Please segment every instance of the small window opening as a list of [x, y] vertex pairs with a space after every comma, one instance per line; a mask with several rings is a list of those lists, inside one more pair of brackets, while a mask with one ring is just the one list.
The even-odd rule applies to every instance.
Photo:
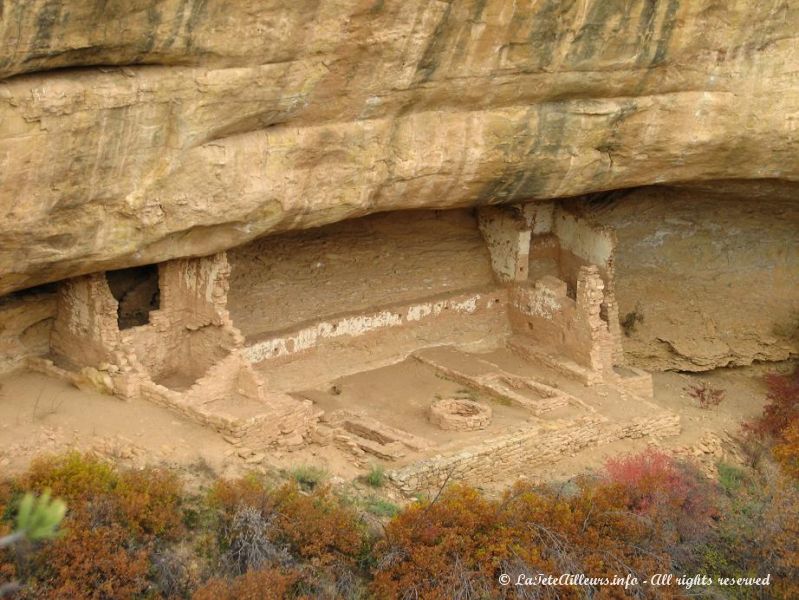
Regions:
[[567, 297], [568, 297], [573, 300], [576, 300], [576, 286], [569, 282], [567, 282]]
[[606, 302], [602, 302], [600, 305], [600, 318], [607, 323], [609, 323], [608, 311], [608, 307]]
[[158, 265], [147, 265], [146, 266], [110, 271], [105, 274], [112, 294], [118, 303], [118, 325], [120, 329], [126, 329], [149, 323], [149, 313], [160, 308], [160, 292], [158, 282]]

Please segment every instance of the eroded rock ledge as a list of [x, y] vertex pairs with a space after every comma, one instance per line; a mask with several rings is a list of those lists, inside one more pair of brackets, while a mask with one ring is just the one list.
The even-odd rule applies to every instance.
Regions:
[[267, 233], [314, 226], [376, 211], [416, 208], [449, 208], [488, 203], [553, 198], [655, 183], [753, 180], [791, 190], [799, 179], [798, 139], [799, 89], [797, 82], [799, 4], [792, 0], [777, 3], [589, 0], [566, 2], [383, 0], [277, 1], [256, 9], [242, 0], [113, 2], [10, 0], [0, 10], [0, 294], [85, 273], [211, 253], [236, 246]]

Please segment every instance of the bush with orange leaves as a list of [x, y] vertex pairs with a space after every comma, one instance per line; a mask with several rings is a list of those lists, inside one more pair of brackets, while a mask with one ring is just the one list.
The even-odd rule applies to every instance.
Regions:
[[63, 522], [64, 536], [42, 546], [30, 548], [15, 557], [17, 575], [28, 582], [20, 597], [41, 598], [127, 598], [141, 594], [148, 588], [149, 552], [156, 537], [167, 540], [178, 538], [182, 530], [181, 514], [179, 508], [182, 491], [175, 475], [154, 469], [118, 472], [105, 462], [87, 455], [72, 453], [62, 456], [41, 458], [33, 462], [28, 471], [11, 483], [16, 491], [52, 489], [52, 494], [66, 501], [69, 511]]
[[278, 539], [287, 545], [291, 553], [316, 565], [330, 565], [334, 563], [353, 565], [364, 550], [363, 528], [360, 524], [357, 514], [352, 508], [345, 505], [326, 487], [315, 488], [312, 494], [302, 493], [295, 481], [278, 488], [274, 494], [275, 508], [277, 516]]
[[295, 587], [301, 579], [301, 575], [295, 571], [279, 568], [267, 568], [248, 572], [230, 581], [220, 578], [215, 578], [210, 580], [193, 594], [192, 600], [284, 600], [291, 597], [296, 599]]
[[210, 507], [218, 511], [221, 517], [231, 517], [236, 509], [242, 505], [252, 507], [264, 512], [272, 510], [274, 503], [268, 488], [259, 478], [252, 474], [247, 476], [235, 479], [218, 479], [208, 492], [207, 502]]
[[[591, 578], [608, 579], [629, 575], [641, 580], [654, 573], [702, 573], [720, 576], [774, 576], [768, 598], [799, 598], [799, 486], [775, 470], [750, 471], [721, 465], [719, 485], [704, 479], [690, 467], [652, 449], [644, 453], [609, 461], [603, 474], [554, 486], [517, 484], [499, 497], [486, 497], [473, 488], [457, 485], [446, 487], [436, 499], [411, 505], [385, 525], [384, 535], [376, 544], [366, 531], [352, 505], [324, 485], [306, 493], [293, 482], [273, 489], [257, 476], [215, 482], [207, 496], [185, 497], [176, 478], [155, 469], [136, 472], [115, 469], [96, 459], [75, 454], [36, 461], [28, 472], [0, 486], [0, 527], [7, 528], [21, 490], [50, 488], [69, 504], [64, 536], [45, 545], [0, 555], [0, 576], [21, 579], [26, 586], [19, 599], [101, 598], [238, 599], [330, 599], [379, 598], [564, 598], [683, 597], [716, 590], [687, 590], [639, 585], [629, 589], [588, 582], [579, 587], [501, 587], [498, 575], [507, 574], [513, 582], [523, 575], [581, 573]], [[732, 598], [760, 597], [743, 588], [723, 593]]]
[[281, 582], [282, 598], [338, 598], [346, 591], [353, 594], [362, 587], [361, 582], [365, 575], [361, 564], [368, 551], [368, 539], [356, 512], [325, 486], [319, 486], [309, 493], [302, 490], [292, 481], [272, 490], [253, 476], [235, 480], [219, 480], [208, 494], [208, 503], [217, 511], [219, 560], [216, 571], [227, 574], [228, 578], [214, 578], [198, 593], [200, 598], [217, 594], [223, 589], [232, 597], [242, 593], [246, 597], [245, 589], [256, 589], [257, 582], [264, 578]]
[[[13, 499], [14, 491], [11, 482], [0, 480], [0, 537], [11, 534], [13, 530], [11, 519], [13, 511]], [[0, 549], [0, 582], [17, 580], [17, 568], [10, 548], [4, 549]]]
[[759, 434], [766, 435], [779, 439], [787, 428], [793, 423], [799, 421], [799, 366], [790, 374], [771, 373], [764, 378], [768, 389], [767, 396], [767, 402], [762, 415], [750, 425], [750, 429]]
[[[585, 480], [571, 494], [552, 488], [538, 488], [525, 484], [516, 485], [497, 500], [487, 499], [474, 489], [458, 486], [448, 487], [436, 501], [420, 503], [406, 510], [388, 524], [385, 537], [375, 548], [377, 564], [371, 590], [380, 598], [420, 597], [435, 599], [458, 597], [502, 597], [503, 591], [497, 584], [499, 574], [508, 574], [513, 582], [521, 575], [579, 573], [598, 578], [629, 574], [641, 578], [652, 572], [668, 572], [671, 564], [666, 546], [646, 520], [623, 507], [627, 499], [622, 486], [603, 484]], [[539, 587], [536, 592], [541, 598], [625, 597], [624, 589], [588, 585], [584, 587]], [[651, 591], [637, 587], [636, 592], [646, 596]], [[674, 597], [680, 597], [678, 590], [671, 590]], [[511, 584], [508, 597], [516, 588]]]
[[767, 402], [762, 415], [751, 423], [746, 425], [746, 429], [769, 444], [773, 444], [773, 456], [788, 475], [794, 478], [799, 478], [799, 366], [788, 374], [773, 373], [766, 376], [765, 381], [768, 389]]
[[66, 520], [66, 535], [45, 546], [34, 556], [35, 577], [28, 581], [27, 597], [41, 599], [84, 598], [88, 599], [131, 598], [141, 594], [148, 588], [147, 576], [149, 568], [148, 548], [130, 539], [129, 534], [123, 527], [112, 523], [95, 524], [90, 522], [82, 522], [73, 518]]
[[119, 518], [123, 526], [135, 536], [144, 537], [157, 536], [162, 539], [171, 540], [177, 539], [183, 531], [182, 516], [180, 509], [182, 500], [181, 485], [175, 474], [161, 469], [148, 469], [139, 471], [125, 471], [120, 474], [113, 495], [119, 511]]
[[165, 470], [149, 468], [140, 471], [128, 470], [118, 471], [109, 464], [95, 457], [72, 452], [65, 455], [39, 458], [32, 463], [27, 473], [17, 480], [16, 486], [22, 489], [39, 490], [49, 488], [55, 496], [64, 499], [70, 507], [70, 518], [96, 522], [98, 518], [115, 521], [126, 529], [134, 537], [145, 540], [154, 536], [175, 539], [182, 531], [180, 504], [182, 497], [181, 485], [176, 475]]
[[354, 509], [345, 505], [332, 492], [329, 487], [319, 486], [310, 493], [302, 492], [295, 482], [289, 482], [271, 491], [264, 484], [252, 477], [235, 480], [219, 480], [209, 494], [209, 503], [220, 510], [223, 524], [229, 524], [238, 509], [243, 506], [257, 509], [270, 525], [269, 531], [264, 532], [273, 542], [287, 548], [293, 555], [320, 565], [345, 562], [353, 565], [364, 550], [364, 532]]
[[787, 475], [799, 481], [799, 420], [796, 420], [783, 430], [779, 441], [773, 448], [774, 457]]
[[757, 541], [760, 562], [774, 577], [773, 598], [799, 599], [799, 485], [794, 481], [780, 479], [773, 483], [772, 492], [767, 505]]

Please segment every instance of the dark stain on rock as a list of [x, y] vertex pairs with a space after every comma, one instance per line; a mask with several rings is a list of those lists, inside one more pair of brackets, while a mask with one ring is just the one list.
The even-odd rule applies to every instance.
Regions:
[[606, 26], [613, 17], [624, 15], [628, 8], [628, 3], [624, 0], [595, 0], [589, 10], [585, 23], [576, 36], [568, 57], [570, 64], [576, 64], [592, 58], [597, 52], [597, 46], [608, 38], [605, 33]]
[[158, 44], [162, 49], [171, 48], [177, 40], [179, 35], [182, 31], [187, 4], [193, 0], [181, 0], [177, 7], [175, 12], [172, 16], [169, 33], [162, 43]]
[[565, 16], [572, 12], [577, 0], [549, 0], [542, 3], [540, 8], [532, 17], [528, 39], [532, 64], [530, 68], [535, 71], [546, 70], [552, 63], [555, 51], [568, 31], [563, 22]]
[[654, 35], [654, 29], [657, 12], [658, 0], [644, 0], [644, 4], [638, 25], [638, 29], [635, 46], [637, 50], [636, 65], [643, 66], [649, 62], [649, 47]]
[[[17, 60], [16, 52], [10, 52], [0, 53], [0, 80], [10, 75], [16, 74], [12, 71], [10, 74], [4, 71]], [[22, 14], [24, 10], [22, 3], [12, 4], [6, 16], [5, 10], [1, 16], [10, 23], [13, 20], [20, 24], [22, 18]], [[0, 0], [0, 3], [4, 4], [4, 0]]]
[[650, 66], [656, 66], [662, 64], [665, 60], [669, 44], [676, 25], [676, 14], [680, 4], [679, 0], [669, 0], [663, 23], [660, 30], [660, 34], [652, 61]]
[[[548, 186], [551, 181], [550, 175], [554, 168], [554, 164], [560, 160], [557, 156], [569, 117], [560, 102], [540, 104], [528, 110], [512, 136], [518, 143], [512, 142], [506, 148], [505, 159], [509, 166], [494, 180], [490, 182], [478, 193], [477, 204], [495, 204], [529, 198], [540, 198], [546, 196]], [[537, 113], [536, 131], [530, 131], [529, 124], [533, 112]], [[552, 165], [553, 169], [546, 169], [545, 165]]]
[[482, 22], [482, 15], [485, 9], [488, 0], [475, 0], [474, 10], [472, 11], [471, 20], [474, 22]]
[[610, 128], [614, 128], [620, 124], [630, 116], [638, 111], [638, 107], [637, 100], [630, 100], [625, 102], [617, 112], [612, 115], [609, 121]]
[[156, 35], [158, 28], [162, 21], [162, 16], [156, 3], [149, 4], [146, 12], [148, 25], [148, 30], [140, 45], [139, 49], [143, 59], [143, 56], [153, 51], [156, 43]]
[[62, 233], [49, 236], [43, 240], [43, 244], [57, 250], [63, 250], [75, 245], [75, 239], [73, 235], [68, 233]]
[[423, 83], [429, 81], [432, 76], [439, 65], [438, 62], [446, 44], [448, 24], [452, 10], [452, 4], [448, 3], [439, 21], [417, 66], [414, 78], [414, 83]]
[[40, 50], [49, 47], [54, 28], [60, 17], [62, 5], [61, 0], [48, 0], [42, 7], [36, 18], [36, 33], [33, 46], [33, 50]]
[[609, 167], [608, 171], [602, 170], [595, 171], [593, 175], [592, 180], [597, 187], [605, 185], [607, 173], [613, 169], [616, 159], [627, 144], [624, 143], [624, 137], [620, 131], [620, 125], [630, 116], [637, 113], [639, 109], [637, 100], [629, 100], [623, 103], [616, 112], [609, 116], [607, 124], [602, 130], [606, 133], [604, 141], [599, 143], [594, 146], [595, 150], [606, 155], [609, 163]]
[[205, 15], [208, 2], [208, 0], [194, 0], [191, 4], [189, 15], [186, 25], [187, 41], [187, 47], [192, 47], [193, 43], [193, 34], [198, 25], [202, 20]]

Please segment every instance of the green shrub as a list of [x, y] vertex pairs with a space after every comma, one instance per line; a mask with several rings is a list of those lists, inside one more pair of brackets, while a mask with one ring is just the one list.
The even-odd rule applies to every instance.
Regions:
[[366, 500], [365, 507], [368, 512], [376, 516], [383, 517], [394, 517], [402, 510], [397, 505], [385, 500], [376, 497], [372, 497]]
[[737, 467], [726, 463], [721, 462], [717, 465], [718, 479], [719, 484], [728, 495], [731, 495], [738, 491], [749, 479], [743, 469]]
[[327, 478], [327, 473], [325, 470], [318, 467], [306, 465], [302, 465], [292, 470], [291, 474], [294, 480], [305, 490], [312, 490]]
[[18, 485], [24, 489], [37, 490], [50, 489], [55, 496], [62, 498], [75, 510], [79, 510], [88, 502], [101, 495], [108, 494], [115, 488], [119, 480], [117, 474], [109, 464], [95, 457], [74, 452], [58, 456], [44, 456], [33, 461], [27, 473], [20, 478]]
[[375, 464], [370, 469], [365, 478], [366, 483], [372, 487], [379, 488], [385, 484], [385, 471], [383, 465]]

